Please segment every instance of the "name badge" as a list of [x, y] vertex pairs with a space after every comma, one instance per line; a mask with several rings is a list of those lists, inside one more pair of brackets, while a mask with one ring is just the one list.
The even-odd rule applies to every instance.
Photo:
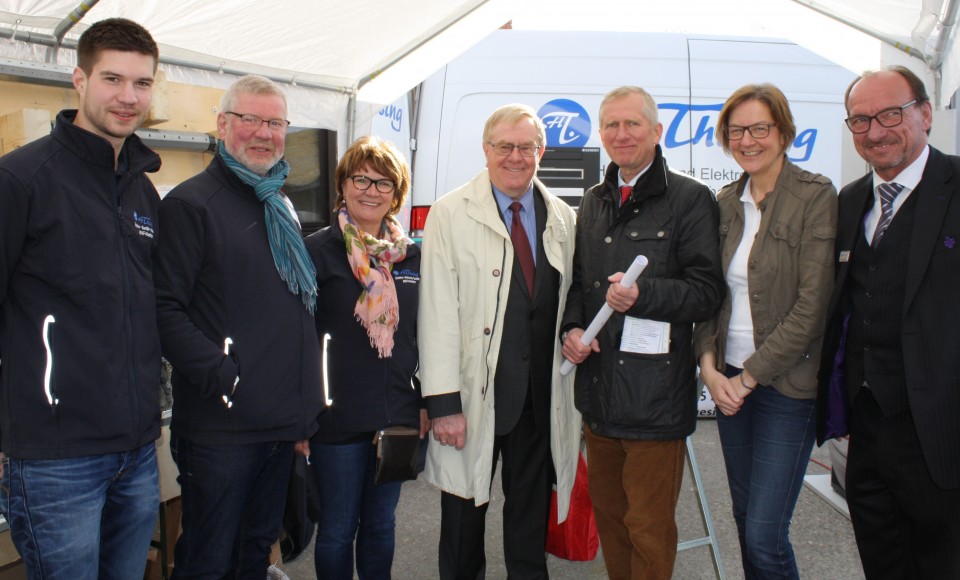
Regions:
[[841, 251], [839, 255], [839, 261], [840, 263], [844, 263], [849, 262], [851, 252], [849, 251]]

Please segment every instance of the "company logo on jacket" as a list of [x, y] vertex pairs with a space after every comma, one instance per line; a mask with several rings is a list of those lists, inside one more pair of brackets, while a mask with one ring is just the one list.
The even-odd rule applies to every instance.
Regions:
[[418, 284], [420, 280], [420, 275], [418, 272], [408, 269], [395, 269], [392, 273], [395, 283], [414, 284]]
[[154, 229], [152, 220], [150, 217], [139, 215], [137, 211], [134, 211], [133, 216], [134, 225], [140, 235], [152, 239], [154, 238]]

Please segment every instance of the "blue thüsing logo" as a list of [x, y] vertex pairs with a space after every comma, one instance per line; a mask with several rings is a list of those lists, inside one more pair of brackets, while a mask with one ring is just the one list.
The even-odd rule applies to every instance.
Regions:
[[546, 128], [547, 147], [573, 147], [580, 148], [585, 146], [591, 133], [591, 120], [585, 109], [577, 102], [567, 99], [554, 99], [543, 105], [538, 112]]

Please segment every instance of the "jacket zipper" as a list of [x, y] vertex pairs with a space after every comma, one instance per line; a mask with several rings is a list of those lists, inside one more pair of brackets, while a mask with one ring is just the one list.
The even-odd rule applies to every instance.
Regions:
[[141, 432], [141, 423], [139, 399], [139, 387], [136, 374], [136, 339], [133, 328], [133, 313], [131, 284], [129, 270], [129, 246], [126, 240], [123, 228], [122, 189], [115, 179], [115, 187], [117, 215], [117, 229], [120, 258], [121, 273], [123, 281], [123, 303], [127, 342], [129, 346], [128, 365], [129, 380], [132, 387], [134, 406], [133, 410], [137, 435]]
[[42, 336], [43, 342], [46, 352], [46, 363], [44, 377], [44, 390], [49, 405], [54, 411], [59, 403], [59, 399], [54, 394], [51, 384], [53, 364], [53, 353], [49, 338], [49, 329], [51, 325], [55, 323], [55, 318], [51, 313], [45, 317], [42, 327]]

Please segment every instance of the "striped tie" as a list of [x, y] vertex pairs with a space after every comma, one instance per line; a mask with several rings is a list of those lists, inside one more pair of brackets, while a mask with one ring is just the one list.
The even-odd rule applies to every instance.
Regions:
[[871, 246], [876, 248], [880, 240], [892, 221], [894, 213], [893, 209], [893, 205], [896, 198], [902, 191], [904, 186], [897, 183], [891, 182], [889, 183], [883, 183], [878, 186], [881, 200], [881, 216], [872, 241]]

